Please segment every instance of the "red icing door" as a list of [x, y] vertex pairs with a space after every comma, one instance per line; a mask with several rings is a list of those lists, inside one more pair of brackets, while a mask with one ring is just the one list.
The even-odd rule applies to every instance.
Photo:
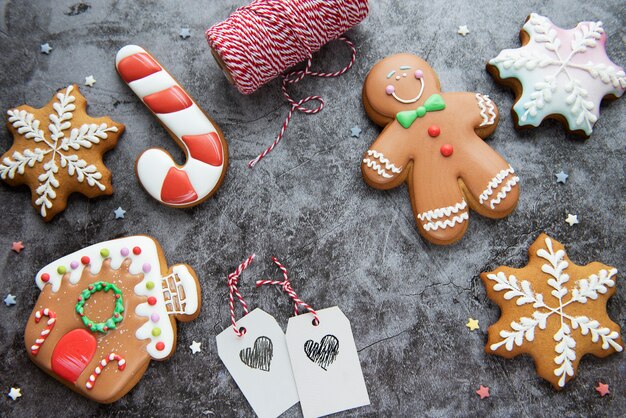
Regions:
[[51, 364], [52, 369], [55, 374], [70, 382], [75, 383], [78, 378], [94, 356], [97, 346], [96, 338], [89, 332], [83, 329], [76, 329], [69, 332], [62, 337], [56, 345], [52, 353]]

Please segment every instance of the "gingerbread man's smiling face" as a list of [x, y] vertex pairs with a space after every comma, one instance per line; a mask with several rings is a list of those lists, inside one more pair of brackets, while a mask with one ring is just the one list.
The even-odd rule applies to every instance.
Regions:
[[379, 125], [386, 125], [398, 112], [417, 108], [430, 95], [441, 92], [438, 78], [435, 72], [423, 59], [411, 54], [396, 54], [381, 61], [374, 66], [366, 78], [364, 85], [364, 98], [366, 110], [371, 118]]

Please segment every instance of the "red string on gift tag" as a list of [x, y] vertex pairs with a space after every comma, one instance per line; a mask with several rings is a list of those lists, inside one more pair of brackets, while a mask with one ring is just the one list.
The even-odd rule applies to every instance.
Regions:
[[275, 280], [258, 280], [255, 285], [259, 287], [263, 285], [278, 285], [282, 287], [282, 290], [288, 294], [294, 302], [294, 314], [296, 317], [299, 313], [297, 309], [301, 306], [314, 316], [313, 325], [319, 325], [319, 318], [317, 312], [309, 305], [300, 299], [294, 290], [289, 279], [287, 269], [274, 257], [272, 257], [273, 262], [277, 265], [282, 272], [284, 280], [283, 281]]
[[[292, 99], [286, 89], [288, 85], [297, 83], [306, 76], [330, 78], [340, 76], [350, 69], [355, 60], [356, 52], [354, 45], [341, 35], [364, 19], [368, 12], [368, 0], [336, 0], [332, 1], [308, 0], [257, 0], [248, 5], [239, 8], [224, 21], [214, 25], [206, 31], [206, 38], [216, 57], [229, 78], [241, 93], [250, 94], [297, 63], [307, 60], [306, 69], [291, 72], [283, 75], [282, 88], [283, 95], [291, 106], [290, 110], [277, 137], [271, 145], [257, 157], [247, 164], [251, 168], [271, 151], [281, 140], [295, 110], [308, 114], [320, 113], [324, 106], [324, 100], [319, 96], [309, 96], [298, 101]], [[347, 66], [340, 70], [332, 73], [316, 72], [310, 71], [312, 55], [328, 42], [335, 39], [340, 39], [352, 49], [352, 57]], [[310, 109], [301, 105], [311, 101], [318, 101], [318, 106]]]
[[234, 309], [234, 296], [236, 295], [244, 311], [244, 316], [249, 313], [247, 304], [237, 287], [239, 278], [241, 274], [251, 263], [255, 257], [255, 253], [247, 258], [244, 262], [240, 264], [234, 272], [229, 274], [228, 277], [227, 283], [229, 290], [229, 305], [231, 321], [235, 334], [241, 337], [245, 334], [246, 330], [245, 328], [237, 328]]

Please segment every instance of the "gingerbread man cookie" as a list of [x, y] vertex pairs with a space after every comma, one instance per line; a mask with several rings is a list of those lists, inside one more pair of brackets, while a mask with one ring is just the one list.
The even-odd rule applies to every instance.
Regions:
[[92, 118], [86, 112], [87, 102], [76, 85], [71, 85], [66, 88], [59, 90], [53, 99], [44, 107], [37, 109], [24, 105], [8, 111], [8, 128], [14, 138], [13, 146], [1, 157], [0, 170], [0, 177], [11, 186], [26, 185], [30, 187], [32, 196], [32, 205], [38, 210], [45, 221], [49, 221], [58, 213], [65, 209], [69, 195], [78, 192], [90, 198], [112, 194], [111, 175], [102, 160], [103, 154], [113, 148], [124, 130], [124, 125], [115, 122], [108, 117]]
[[533, 357], [538, 374], [552, 384], [554, 388], [561, 389], [573, 378], [582, 357], [588, 353], [601, 358], [624, 350], [619, 325], [611, 320], [607, 313], [606, 302], [615, 293], [617, 269], [597, 262], [581, 266], [572, 263], [567, 256], [563, 245], [542, 233], [529, 249], [529, 262], [524, 268], [498, 267], [495, 271], [482, 273], [481, 278], [487, 290], [487, 296], [501, 308], [501, 318], [489, 328], [486, 352], [508, 358], [527, 353]]
[[36, 283], [41, 291], [25, 329], [25, 345], [30, 358], [42, 369], [73, 390], [93, 400], [103, 403], [110, 403], [125, 395], [141, 379], [151, 360], [163, 360], [173, 355], [176, 344], [176, 320], [186, 322], [195, 319], [199, 313], [201, 297], [199, 284], [194, 271], [187, 265], [175, 265], [169, 268], [159, 244], [152, 238], [145, 236], [130, 236], [93, 245], [64, 257], [43, 268], [36, 276]]
[[604, 99], [615, 99], [623, 95], [626, 88], [626, 76], [624, 70], [610, 60], [606, 53], [605, 46], [607, 38], [601, 22], [581, 22], [575, 28], [567, 30], [556, 26], [546, 17], [533, 13], [527, 19], [520, 33], [522, 47], [515, 49], [506, 49], [488, 62], [487, 69], [496, 81], [513, 89], [516, 96], [516, 102], [512, 109], [512, 114], [517, 128], [537, 127], [546, 119], [555, 119], [560, 121], [569, 132], [585, 138], [589, 137], [599, 116], [600, 103]]
[[519, 190], [519, 179], [510, 165], [482, 140], [495, 130], [499, 119], [497, 108], [488, 96], [477, 93], [441, 93], [439, 80], [435, 72], [423, 59], [411, 54], [398, 54], [386, 58], [376, 64], [369, 73], [363, 86], [363, 101], [368, 116], [384, 129], [365, 154], [361, 166], [364, 179], [373, 188], [386, 190], [407, 182], [415, 218], [420, 234], [434, 244], [450, 244], [460, 239], [466, 231], [470, 208], [489, 218], [502, 218], [511, 213], [517, 205]]

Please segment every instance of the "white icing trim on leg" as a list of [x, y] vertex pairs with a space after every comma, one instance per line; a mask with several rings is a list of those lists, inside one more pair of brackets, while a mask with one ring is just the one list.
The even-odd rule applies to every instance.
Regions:
[[438, 229], [445, 229], [448, 227], [454, 227], [457, 223], [459, 224], [464, 222], [469, 219], [468, 212], [464, 212], [459, 215], [449, 219], [445, 219], [444, 221], [429, 222], [423, 225], [424, 229], [427, 231], [433, 230], [434, 231]]
[[465, 200], [462, 201], [454, 205], [427, 211], [422, 213], [418, 214], [418, 219], [431, 221], [431, 220], [449, 216], [467, 208], [467, 204]]
[[509, 167], [500, 171], [496, 176], [494, 176], [488, 184], [485, 190], [480, 194], [479, 199], [479, 203], [482, 204], [487, 201], [494, 191], [506, 178], [515, 173], [513, 168], [509, 164]]
[[495, 206], [501, 203], [501, 201], [505, 199], [508, 194], [512, 189], [519, 181], [519, 176], [515, 176], [510, 179], [507, 182], [500, 190], [495, 198], [490, 200], [490, 205], [491, 209], [495, 209]]

